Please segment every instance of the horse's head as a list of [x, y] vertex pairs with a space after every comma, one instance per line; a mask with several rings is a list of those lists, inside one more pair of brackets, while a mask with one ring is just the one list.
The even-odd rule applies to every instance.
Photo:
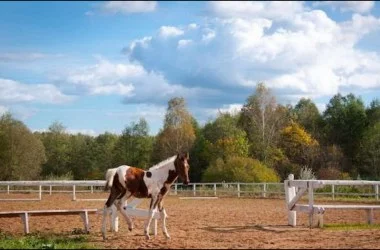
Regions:
[[174, 163], [175, 165], [176, 170], [179, 176], [185, 185], [186, 185], [190, 182], [188, 172], [190, 167], [188, 163], [189, 158], [189, 154], [187, 153], [181, 153], [177, 154], [177, 157]]

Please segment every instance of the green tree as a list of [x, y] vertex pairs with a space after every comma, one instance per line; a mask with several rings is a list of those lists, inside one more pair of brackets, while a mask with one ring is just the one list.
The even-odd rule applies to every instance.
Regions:
[[190, 159], [189, 163], [191, 167], [191, 171], [189, 171], [189, 177], [192, 183], [193, 182], [200, 182], [203, 174], [209, 164], [210, 156], [208, 152], [206, 147], [207, 141], [204, 136], [203, 130], [199, 125], [195, 119], [193, 117], [193, 127], [195, 131], [196, 138], [190, 152]]
[[348, 163], [344, 168], [344, 170], [353, 173], [357, 171], [354, 167], [354, 161], [357, 155], [359, 143], [363, 135], [363, 133], [367, 125], [367, 118], [363, 101], [352, 94], [348, 94], [347, 96], [343, 96], [340, 94], [336, 94], [330, 101], [323, 115], [324, 120], [326, 124], [326, 131], [327, 139], [330, 144], [336, 144], [342, 147], [345, 155], [348, 159]]
[[149, 134], [149, 128], [148, 124], [144, 118], [140, 118], [138, 123], [132, 122], [129, 126], [124, 129], [122, 135], [119, 139], [114, 150], [114, 166], [125, 164], [145, 169], [150, 167], [150, 158], [152, 153], [153, 147], [153, 138]]
[[180, 97], [176, 97], [169, 100], [163, 128], [158, 134], [155, 141], [153, 154], [152, 159], [153, 162], [158, 162], [176, 154], [179, 152], [190, 152], [191, 149], [195, 140], [195, 131], [193, 125], [193, 119], [190, 113], [188, 112], [184, 98]]
[[38, 179], [41, 171], [41, 164], [45, 162], [46, 159], [44, 146], [37, 136], [36, 136], [20, 121], [14, 119], [10, 113], [6, 113], [0, 117], [0, 160], [1, 180], [29, 180]]
[[242, 115], [239, 124], [243, 127], [247, 134], [252, 148], [252, 156], [266, 163], [271, 163], [271, 153], [277, 145], [279, 137], [279, 131], [288, 123], [290, 114], [289, 107], [276, 104], [276, 99], [272, 94], [270, 90], [266, 87], [264, 83], [259, 83], [256, 88], [255, 93], [248, 98], [242, 109]]
[[230, 182], [278, 182], [279, 178], [274, 170], [266, 166], [259, 161], [258, 160], [245, 157], [230, 157], [225, 161], [220, 158], [215, 161], [209, 166], [205, 172], [203, 177], [203, 181], [210, 182], [219, 182], [223, 181]]
[[359, 174], [367, 179], [380, 180], [380, 121], [375, 124], [365, 131], [364, 135], [360, 143], [360, 161], [363, 165]]
[[205, 139], [207, 140], [206, 145], [206, 149], [210, 155], [210, 161], [220, 158], [226, 159], [227, 157], [236, 156], [247, 157], [248, 155], [249, 146], [245, 131], [238, 127], [238, 115], [232, 115], [228, 113], [220, 113], [218, 117], [212, 122], [206, 124], [203, 131]]
[[75, 135], [70, 135], [69, 137], [67, 157], [67, 167], [72, 174], [75, 180], [94, 179], [104, 179], [104, 173], [100, 173], [99, 169], [99, 165], [96, 159], [96, 145], [95, 138], [88, 135], [79, 134]]
[[377, 123], [380, 122], [380, 102], [378, 98], [377, 98], [372, 101], [371, 100], [370, 106], [367, 110], [366, 108], [366, 112], [368, 119], [369, 126], [372, 126]]
[[322, 125], [322, 117], [318, 110], [316, 106], [310, 99], [302, 98], [301, 98], [299, 102], [294, 107], [293, 111], [295, 115], [295, 121], [297, 121], [300, 125], [304, 127], [307, 132], [311, 134], [314, 138], [319, 138], [321, 137], [320, 133]]
[[288, 126], [284, 128], [281, 132], [281, 141], [279, 145], [283, 151], [290, 161], [296, 164], [301, 165], [305, 165], [313, 169], [314, 162], [314, 158], [315, 159], [318, 153], [318, 142], [297, 123], [293, 122]]
[[97, 177], [95, 178], [97, 179], [104, 179], [104, 173], [105, 173], [107, 169], [116, 167], [116, 165], [114, 165], [114, 155], [116, 143], [118, 142], [119, 136], [112, 134], [108, 132], [106, 132], [103, 134], [98, 135], [95, 139], [95, 144], [94, 148], [96, 161], [98, 172], [99, 173], [94, 175], [101, 175]]
[[66, 132], [66, 128], [59, 122], [57, 121], [52, 123], [49, 127], [47, 132], [44, 132], [39, 135], [45, 147], [47, 161], [43, 164], [42, 169], [42, 175], [46, 177], [47, 176], [59, 176], [68, 174], [72, 168], [69, 165], [70, 140], [69, 142], [70, 137]]

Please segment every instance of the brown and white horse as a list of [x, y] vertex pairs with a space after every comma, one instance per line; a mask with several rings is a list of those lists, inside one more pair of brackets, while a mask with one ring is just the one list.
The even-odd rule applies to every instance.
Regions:
[[167, 159], [152, 167], [147, 171], [137, 168], [125, 165], [120, 166], [107, 172], [106, 188], [111, 187], [110, 195], [105, 205], [103, 212], [102, 231], [103, 239], [106, 239], [106, 218], [113, 208], [114, 204], [118, 206], [120, 211], [127, 221], [129, 230], [133, 230], [133, 224], [126, 211], [127, 199], [133, 196], [137, 198], [151, 198], [148, 218], [145, 223], [144, 228], [144, 233], [147, 239], [150, 239], [149, 232], [150, 225], [155, 213], [159, 210], [162, 221], [162, 229], [165, 236], [169, 239], [170, 237], [167, 231], [166, 224], [166, 220], [167, 214], [163, 206], [162, 201], [164, 197], [168, 192], [171, 186], [179, 176], [186, 186], [189, 182], [188, 172], [190, 167], [188, 163], [189, 157], [188, 153], [184, 154], [180, 153]]

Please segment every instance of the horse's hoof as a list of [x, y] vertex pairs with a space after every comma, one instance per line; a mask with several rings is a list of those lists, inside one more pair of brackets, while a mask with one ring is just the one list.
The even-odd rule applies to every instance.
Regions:
[[146, 239], [146, 240], [150, 240], [150, 236], [149, 235], [145, 235]]
[[128, 228], [130, 232], [131, 231], [133, 230], [133, 227], [130, 227]]

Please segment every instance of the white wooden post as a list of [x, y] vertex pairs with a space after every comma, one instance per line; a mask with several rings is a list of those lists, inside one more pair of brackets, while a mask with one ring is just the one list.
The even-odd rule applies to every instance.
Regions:
[[308, 190], [309, 206], [309, 225], [311, 229], [313, 222], [313, 208], [314, 202], [313, 183], [309, 181], [307, 181]]
[[263, 183], [263, 190], [262, 197], [266, 198], [266, 194], [267, 184], [265, 183]]
[[292, 199], [296, 196], [295, 191], [295, 187], [289, 185], [289, 181], [294, 180], [294, 176], [295, 175], [291, 174], [288, 176], [288, 180], [286, 180], [284, 181], [285, 189], [286, 207], [286, 208], [288, 211], [288, 225], [292, 226], [296, 226], [296, 211], [290, 211], [288, 205]]
[[39, 185], [39, 200], [42, 200], [42, 187], [43, 186]]
[[23, 213], [25, 214], [21, 214], [21, 218], [23, 222], [24, 226], [24, 232], [25, 234], [29, 234], [29, 217], [27, 212]]
[[93, 193], [93, 186], [91, 186], [91, 193]]
[[379, 185], [375, 185], [375, 194], [376, 200], [379, 200]]
[[52, 186], [50, 184], [49, 189], [49, 195], [52, 195]]
[[197, 184], [193, 183], [193, 196], [196, 196], [196, 185]]
[[177, 183], [175, 183], [174, 186], [175, 191], [175, 195], [177, 195]]
[[216, 196], [216, 184], [215, 182], [213, 186], [214, 192], [214, 196]]
[[7, 185], [7, 193], [9, 196], [10, 192], [10, 187], [11, 186]]
[[238, 197], [240, 197], [240, 183], [237, 183], [237, 187]]
[[335, 199], [335, 186], [333, 183], [332, 188], [332, 197], [334, 201]]
[[368, 224], [372, 225], [373, 223], [373, 209], [367, 209], [368, 220]]
[[74, 202], [76, 199], [76, 193], [75, 195], [76, 190], [76, 186], [74, 184], [73, 187], [73, 198], [72, 198]]

